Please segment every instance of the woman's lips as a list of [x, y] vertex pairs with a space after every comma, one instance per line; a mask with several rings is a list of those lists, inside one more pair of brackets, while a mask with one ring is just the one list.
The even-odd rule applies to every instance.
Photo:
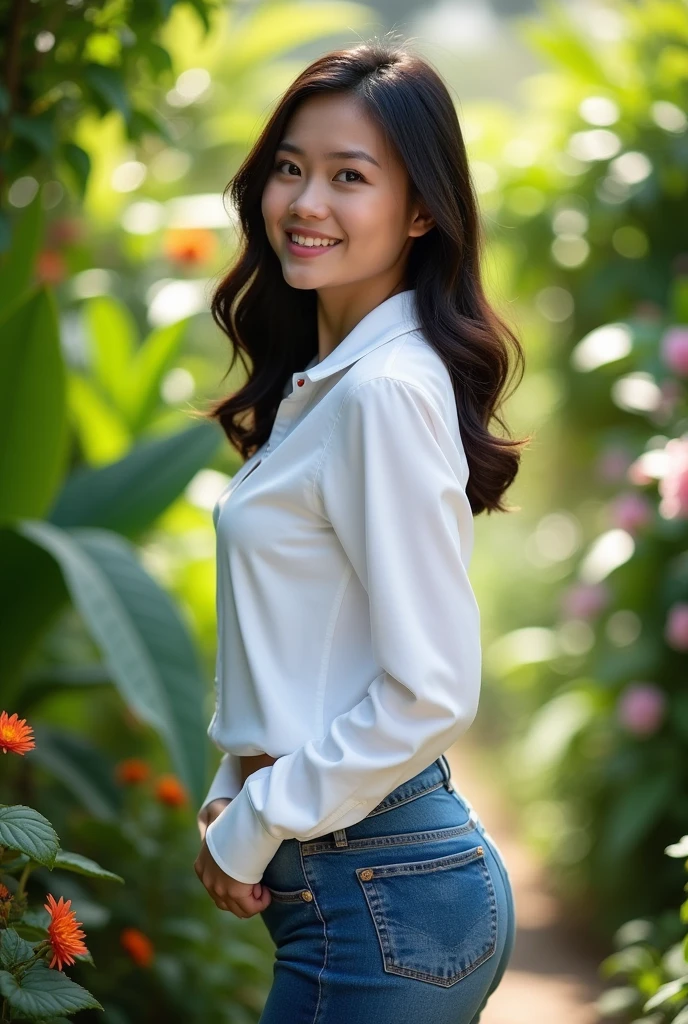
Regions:
[[285, 233], [287, 248], [289, 252], [296, 256], [304, 258], [312, 258], [331, 251], [337, 247], [342, 242], [338, 242], [334, 245], [318, 246], [305, 246], [292, 242], [291, 238]]

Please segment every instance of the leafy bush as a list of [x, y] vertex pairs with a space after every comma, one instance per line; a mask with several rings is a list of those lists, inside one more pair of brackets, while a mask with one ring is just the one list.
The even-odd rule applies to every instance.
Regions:
[[[688, 1018], [688, 903], [686, 898], [677, 914], [667, 912], [654, 922], [643, 919], [636, 919], [625, 923], [614, 935], [616, 951], [604, 959], [599, 971], [605, 979], [621, 975], [627, 983], [607, 990], [598, 1001], [597, 1007], [603, 1016], [622, 1016], [633, 1024], [686, 1024]], [[684, 835], [678, 842], [667, 847], [664, 852], [671, 857], [684, 859], [684, 868], [688, 870], [688, 835]], [[688, 893], [688, 881], [683, 889]]]
[[546, 363], [529, 384], [549, 402], [537, 487], [546, 479], [550, 503], [527, 541], [533, 588], [516, 572], [517, 618], [530, 617], [486, 650], [486, 666], [500, 680], [499, 699], [510, 723], [508, 779], [525, 810], [525, 829], [547, 857], [571, 908], [608, 935], [631, 915], [655, 912], [670, 903], [676, 882], [675, 866], [657, 854], [688, 818], [688, 632], [688, 513], [686, 459], [688, 444], [688, 255], [685, 232], [688, 221], [688, 9], [682, 0], [620, 0], [577, 13], [555, 1], [541, 4], [543, 18], [524, 22], [524, 35], [551, 66], [525, 83], [526, 111], [511, 116], [506, 146], [504, 119], [485, 117], [485, 129], [473, 148], [478, 164], [493, 168], [483, 201], [499, 231], [492, 259], [503, 257], [529, 329], [547, 343]]

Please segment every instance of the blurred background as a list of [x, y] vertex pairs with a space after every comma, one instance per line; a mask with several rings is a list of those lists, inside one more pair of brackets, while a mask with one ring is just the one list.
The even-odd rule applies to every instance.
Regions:
[[[1, 799], [35, 808], [52, 821], [62, 844], [125, 879], [118, 887], [92, 874], [34, 865], [27, 891], [41, 902], [46, 889], [71, 900], [94, 963], [75, 962], [68, 975], [95, 994], [103, 1009], [81, 1009], [73, 1019], [118, 1024], [257, 1022], [272, 979], [272, 946], [261, 919], [240, 920], [215, 908], [192, 870], [200, 843], [194, 817], [220, 756], [205, 735], [214, 704], [215, 614], [212, 505], [241, 462], [219, 429], [196, 414], [240, 382], [227, 374], [229, 347], [207, 313], [210, 291], [234, 257], [234, 213], [221, 195], [278, 97], [309, 59], [392, 28], [432, 62], [451, 88], [467, 145], [487, 238], [485, 273], [490, 298], [518, 332], [526, 351], [527, 375], [503, 412], [513, 435], [535, 434], [508, 498], [514, 512], [478, 518], [471, 575], [482, 611], [484, 670], [481, 710], [470, 732], [448, 752], [456, 788], [470, 799], [511, 865], [520, 925], [512, 964], [480, 1023], [688, 1022], [687, 902], [688, 818], [688, 7], [685, 0], [472, 0], [347, 2], [2, 0], [0, 108], [0, 709], [28, 721], [36, 748], [2, 758]], [[16, 880], [0, 859], [0, 881], [12, 891]]]

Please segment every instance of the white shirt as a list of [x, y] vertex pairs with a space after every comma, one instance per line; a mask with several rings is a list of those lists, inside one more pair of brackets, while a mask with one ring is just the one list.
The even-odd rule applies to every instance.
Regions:
[[[368, 313], [322, 361], [292, 375], [268, 440], [237, 472], [213, 508], [217, 547], [217, 621], [216, 706], [207, 734], [225, 754], [203, 805], [218, 797], [233, 797], [205, 833], [209, 852], [224, 872], [241, 882], [256, 883], [284, 839], [309, 840], [359, 822], [392, 790], [424, 769], [469, 727], [477, 714], [481, 675], [480, 614], [467, 573], [473, 545], [473, 515], [466, 493], [468, 470], [449, 373], [443, 361], [426, 340], [417, 318], [413, 288], [390, 297]], [[263, 752], [279, 760], [257, 770], [241, 785], [238, 756]]]

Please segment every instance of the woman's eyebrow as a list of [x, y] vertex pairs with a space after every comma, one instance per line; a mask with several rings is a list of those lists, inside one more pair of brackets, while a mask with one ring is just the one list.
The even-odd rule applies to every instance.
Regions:
[[[369, 162], [381, 169], [381, 165], [373, 157], [363, 150], [345, 150], [341, 151], [336, 151], [324, 154], [326, 159], [361, 159]], [[300, 155], [305, 155], [303, 150], [299, 147], [289, 142], [281, 142], [277, 148], [284, 150]]]

